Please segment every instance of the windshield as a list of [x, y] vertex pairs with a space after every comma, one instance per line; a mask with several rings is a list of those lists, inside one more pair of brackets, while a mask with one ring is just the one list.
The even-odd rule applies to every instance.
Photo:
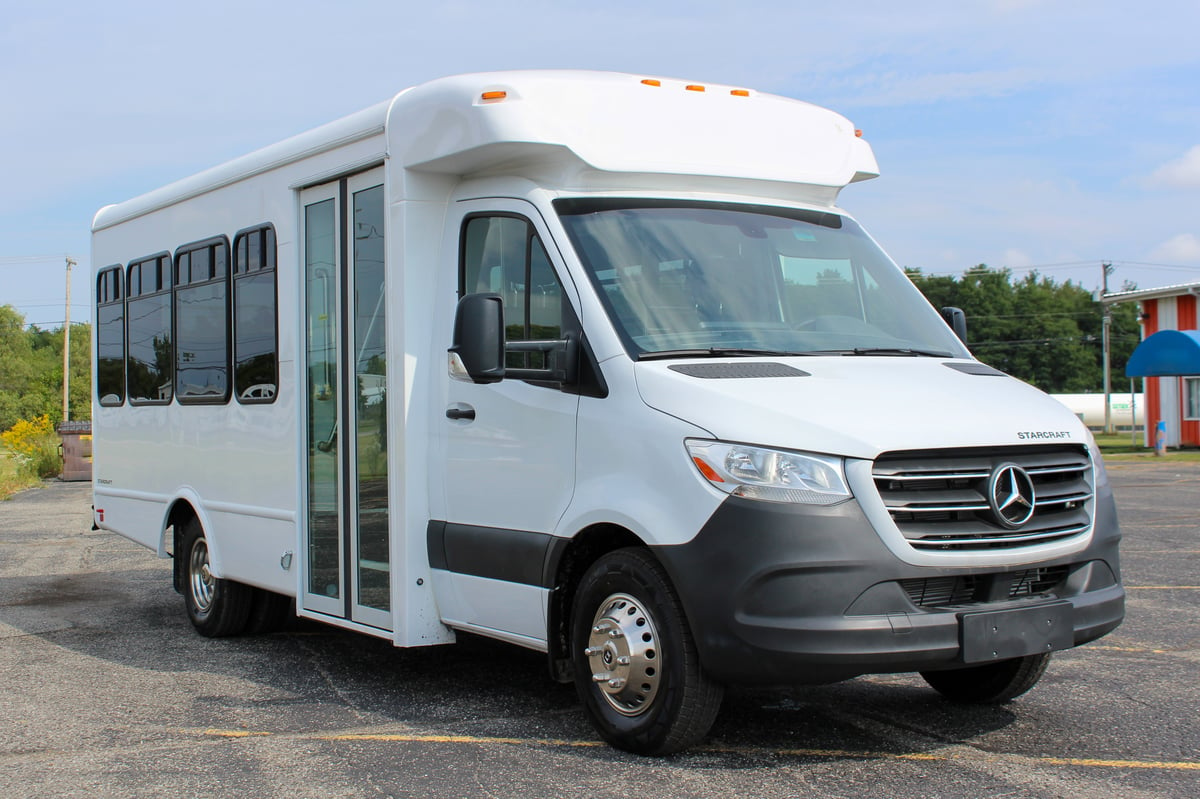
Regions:
[[759, 206], [656, 200], [605, 199], [557, 200], [554, 205], [581, 260], [629, 352], [637, 358], [745, 354], [914, 354], [967, 357], [964, 347], [901, 271], [852, 220], [834, 213]]

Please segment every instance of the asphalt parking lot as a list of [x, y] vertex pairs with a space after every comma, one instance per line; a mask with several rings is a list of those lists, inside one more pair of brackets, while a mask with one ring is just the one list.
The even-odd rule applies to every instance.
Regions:
[[0, 797], [566, 797], [1190, 797], [1200, 791], [1200, 463], [1143, 462], [1110, 466], [1125, 534], [1123, 553], [1128, 615], [1123, 627], [1092, 645], [1058, 654], [1038, 687], [1010, 705], [978, 708], [950, 705], [912, 675], [866, 677], [835, 685], [789, 690], [732, 690], [705, 746], [660, 761], [619, 753], [597, 742], [570, 688], [550, 682], [541, 655], [475, 638], [454, 646], [407, 651], [377, 640], [302, 622], [273, 635], [209, 641], [193, 633], [170, 583], [169, 563], [113, 534], [90, 530], [90, 485], [53, 482], [0, 504]]

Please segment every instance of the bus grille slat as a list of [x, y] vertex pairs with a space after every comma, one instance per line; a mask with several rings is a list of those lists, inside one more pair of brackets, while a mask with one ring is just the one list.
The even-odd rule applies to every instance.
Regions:
[[[1087, 449], [1079, 446], [1034, 446], [1010, 448], [886, 453], [875, 460], [873, 470], [874, 483], [895, 524], [912, 548], [927, 551], [960, 551], [1023, 548], [1067, 539], [1087, 533], [1091, 528], [1094, 502], [1093, 469]], [[1033, 515], [1026, 523], [1014, 529], [1001, 523], [988, 501], [988, 485], [994, 469], [1008, 463], [1018, 465], [1028, 474], [1034, 485], [1035, 503]]]

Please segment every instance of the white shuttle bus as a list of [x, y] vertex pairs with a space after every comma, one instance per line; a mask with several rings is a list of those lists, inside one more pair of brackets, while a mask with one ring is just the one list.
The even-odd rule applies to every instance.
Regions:
[[1102, 637], [1123, 620], [1116, 511], [1102, 463], [1085, 426], [1062, 404], [972, 358], [955, 308], [939, 314], [836, 201], [844, 186], [878, 175], [872, 149], [843, 116], [794, 100], [736, 88], [620, 74], [544, 71], [468, 75], [432, 81], [353, 115], [97, 213], [93, 226], [95, 281], [94, 501], [96, 523], [174, 559], [174, 583], [198, 632], [211, 637], [266, 630], [290, 613], [389, 639], [402, 648], [449, 643], [463, 630], [545, 652], [553, 679], [573, 682], [599, 734], [615, 746], [645, 754], [673, 753], [702, 739], [717, 713], [725, 685], [826, 683], [866, 673], [917, 672], [952, 701], [1005, 702], [1036, 683], [1053, 652]]

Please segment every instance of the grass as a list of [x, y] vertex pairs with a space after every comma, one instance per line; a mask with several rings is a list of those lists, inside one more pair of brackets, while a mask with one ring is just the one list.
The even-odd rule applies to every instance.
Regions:
[[41, 480], [24, 465], [22, 459], [0, 446], [0, 501], [10, 498], [13, 494], [40, 484]]
[[1156, 456], [1153, 447], [1142, 446], [1143, 434], [1139, 431], [1133, 436], [1128, 432], [1109, 435], [1096, 434], [1095, 438], [1106, 461], [1116, 461], [1131, 462], [1142, 461], [1169, 462], [1200, 462], [1200, 450], [1194, 448], [1178, 449], [1168, 449], [1164, 456]]

